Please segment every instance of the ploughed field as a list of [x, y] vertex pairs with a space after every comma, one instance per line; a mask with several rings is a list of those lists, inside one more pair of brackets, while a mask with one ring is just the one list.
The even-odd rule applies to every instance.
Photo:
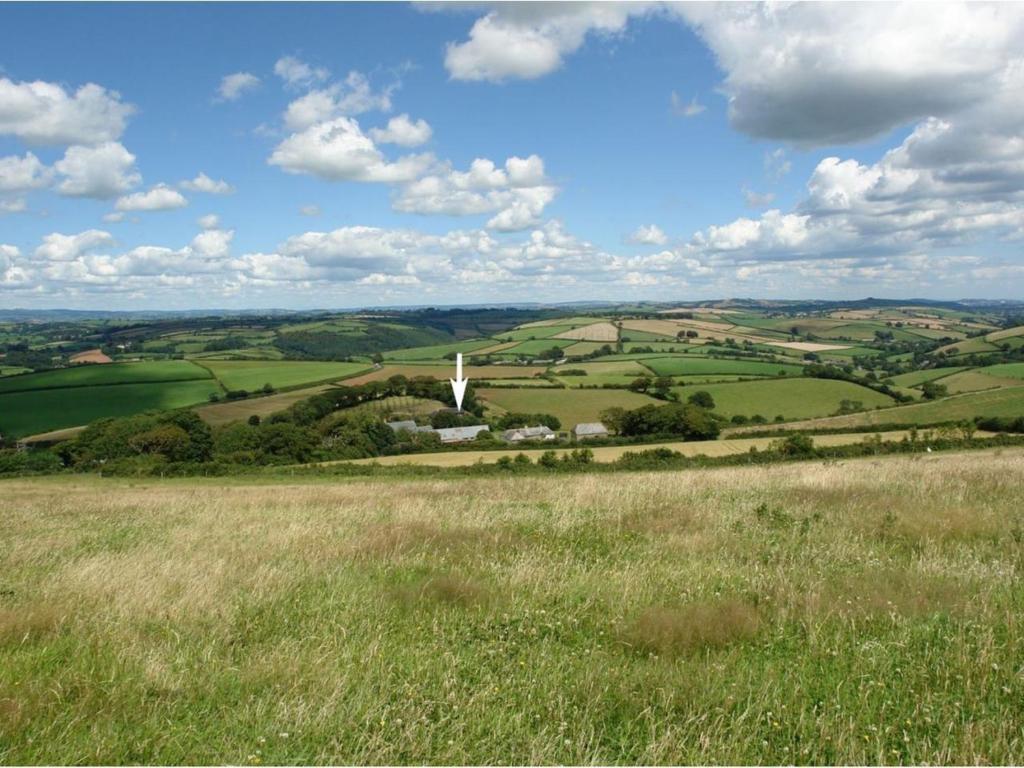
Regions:
[[342, 481], [333, 477], [121, 482], [81, 476], [0, 481], [0, 763], [1020, 763], [1024, 757], [1024, 636], [1022, 450], [690, 471]]

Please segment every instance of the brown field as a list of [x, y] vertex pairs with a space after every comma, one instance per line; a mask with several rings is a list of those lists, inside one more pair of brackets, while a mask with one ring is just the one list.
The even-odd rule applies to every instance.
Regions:
[[[368, 373], [344, 380], [344, 385], [353, 386], [372, 381], [384, 380], [395, 375], [403, 375], [409, 378], [420, 376], [427, 376], [443, 380], [455, 377], [455, 362], [447, 365], [434, 365], [390, 364]], [[547, 371], [545, 367], [535, 366], [491, 365], [487, 366], [463, 366], [464, 376], [471, 379], [528, 378]]]
[[79, 353], [70, 357], [69, 362], [76, 364], [107, 364], [114, 361], [99, 349], [94, 349]]
[[[739, 439], [690, 442], [678, 442], [625, 446], [608, 446], [592, 447], [596, 462], [613, 462], [627, 452], [635, 452], [656, 448], [667, 448], [690, 457], [699, 456], [718, 457], [748, 453], [753, 447], [760, 451], [769, 448], [778, 438], [737, 438]], [[480, 462], [493, 463], [503, 456], [515, 457], [518, 453], [523, 453], [534, 461], [548, 449], [510, 449], [498, 451], [466, 451], [430, 453], [352, 460], [355, 464], [368, 464], [377, 463], [387, 466], [408, 464], [444, 467], [467, 466]], [[906, 435], [906, 431], [889, 431], [891, 432], [823, 435], [813, 437], [815, 444], [823, 447], [855, 444], [879, 434], [883, 441], [899, 441]], [[572, 449], [554, 449], [560, 457]], [[346, 463], [341, 461], [325, 462], [327, 464]], [[987, 432], [977, 436], [990, 436]]]
[[60, 442], [71, 439], [86, 428], [83, 426], [78, 426], [37, 434], [20, 439], [19, 442], [28, 444], [39, 443], [53, 443]]
[[552, 338], [565, 339], [574, 339], [584, 341], [613, 342], [618, 340], [618, 328], [610, 322], [598, 322], [558, 334]]
[[788, 342], [766, 341], [767, 345], [807, 352], [813, 352], [830, 351], [846, 349], [851, 345], [840, 345], [804, 342]]
[[649, 320], [627, 320], [623, 322], [623, 329], [634, 330], [651, 333], [660, 334], [674, 339], [680, 331], [684, 329], [679, 322], [666, 320]]

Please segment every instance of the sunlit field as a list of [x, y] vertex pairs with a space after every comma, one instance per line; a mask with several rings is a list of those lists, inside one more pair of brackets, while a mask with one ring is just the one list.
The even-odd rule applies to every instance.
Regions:
[[0, 763], [1019, 763], [1024, 757], [1024, 591], [1020, 580], [1024, 557], [1024, 450], [676, 472], [340, 481], [333, 479], [122, 481], [85, 477], [5, 480], [0, 485]]

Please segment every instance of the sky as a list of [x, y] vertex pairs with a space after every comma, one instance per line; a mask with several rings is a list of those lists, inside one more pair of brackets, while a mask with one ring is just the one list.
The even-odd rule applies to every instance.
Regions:
[[159, 309], [228, 308], [341, 308], [402, 305], [753, 298], [1024, 298], [1024, 3], [544, 3], [517, 4], [0, 3], [0, 308]]

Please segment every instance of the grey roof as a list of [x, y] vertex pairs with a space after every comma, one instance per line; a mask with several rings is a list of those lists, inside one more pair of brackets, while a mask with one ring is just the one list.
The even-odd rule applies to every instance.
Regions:
[[411, 420], [400, 420], [402, 421], [388, 422], [387, 425], [395, 432], [405, 430], [411, 432], [416, 432], [418, 429], [416, 422]]
[[607, 429], [602, 423], [596, 422], [598, 423], [582, 423], [575, 425], [574, 432], [577, 436], [584, 435], [596, 435], [607, 434]]
[[509, 441], [543, 438], [549, 436], [553, 436], [555, 433], [550, 428], [544, 425], [533, 427], [525, 427], [506, 430], [502, 435], [504, 440]]
[[474, 439], [480, 432], [489, 431], [489, 425], [477, 425], [475, 426], [468, 426], [448, 428], [444, 428], [435, 430], [442, 442], [453, 442]]

